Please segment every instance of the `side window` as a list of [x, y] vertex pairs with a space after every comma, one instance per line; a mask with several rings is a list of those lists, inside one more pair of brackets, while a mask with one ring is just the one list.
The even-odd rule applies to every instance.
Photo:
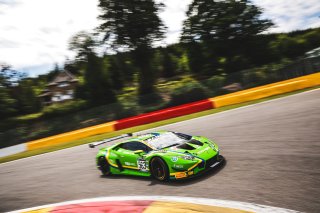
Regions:
[[121, 148], [132, 151], [141, 150], [146, 151], [144, 152], [148, 152], [152, 150], [149, 147], [144, 144], [140, 142], [128, 142], [123, 144], [122, 143]]

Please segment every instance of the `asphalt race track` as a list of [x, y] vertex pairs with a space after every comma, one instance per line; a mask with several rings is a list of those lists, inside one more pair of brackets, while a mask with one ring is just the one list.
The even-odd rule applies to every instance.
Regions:
[[85, 145], [3, 164], [0, 164], [0, 212], [71, 200], [104, 196], [137, 195], [162, 195], [199, 197], [249, 202], [291, 209], [306, 212], [320, 212], [320, 90], [312, 91], [247, 107], [182, 122], [162, 127], [157, 129], [178, 131], [195, 135], [202, 135], [216, 140], [227, 161], [225, 166], [202, 177], [187, 181], [160, 183], [148, 178], [143, 178], [120, 176], [105, 178], [101, 177], [99, 172], [96, 168], [94, 159], [97, 149], [90, 149]]

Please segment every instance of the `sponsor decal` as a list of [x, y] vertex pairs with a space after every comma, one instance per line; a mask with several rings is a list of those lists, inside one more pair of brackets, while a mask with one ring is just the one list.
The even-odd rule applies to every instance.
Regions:
[[147, 142], [155, 139], [158, 137], [160, 137], [160, 134], [156, 135], [152, 134], [148, 134], [148, 135], [143, 136], [148, 139], [143, 140]]
[[177, 179], [187, 177], [187, 174], [184, 172], [176, 172], [175, 175], [176, 180]]
[[190, 155], [186, 155], [181, 157], [185, 160], [194, 160], [194, 156]]
[[173, 162], [177, 162], [178, 161], [178, 157], [176, 156], [175, 156], [171, 158], [172, 163]]
[[123, 163], [128, 166], [136, 166], [136, 164], [134, 163], [128, 162]]
[[183, 169], [183, 165], [175, 164], [174, 163], [173, 167], [181, 169]]
[[147, 172], [149, 170], [148, 165], [146, 160], [142, 158], [139, 158], [137, 161], [137, 165], [139, 170], [145, 172]]
[[196, 153], [198, 154], [202, 154], [204, 152], [209, 150], [211, 148], [209, 147], [208, 147]]

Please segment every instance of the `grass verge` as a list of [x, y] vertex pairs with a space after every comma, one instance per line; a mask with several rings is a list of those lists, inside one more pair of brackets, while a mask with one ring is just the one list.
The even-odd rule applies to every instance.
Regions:
[[242, 103], [209, 110], [183, 116], [161, 121], [130, 128], [113, 132], [97, 135], [77, 140], [72, 141], [55, 146], [29, 151], [27, 151], [6, 157], [0, 158], [0, 163], [2, 163], [19, 159], [41, 154], [51, 152], [84, 144], [120, 135], [124, 133], [132, 132], [136, 132], [165, 125], [187, 120], [216, 113], [245, 106], [254, 104], [291, 95], [315, 89], [320, 88], [320, 86], [308, 88], [291, 92], [278, 95], [272, 96], [265, 98]]

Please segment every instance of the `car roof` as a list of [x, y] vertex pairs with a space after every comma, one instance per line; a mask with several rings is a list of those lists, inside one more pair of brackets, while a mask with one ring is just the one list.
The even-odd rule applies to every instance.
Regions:
[[161, 131], [157, 132], [147, 133], [145, 134], [133, 137], [123, 142], [131, 142], [135, 141], [135, 142], [139, 141], [140, 142], [144, 142], [148, 140], [161, 135], [165, 133], [168, 133], [168, 131]]

